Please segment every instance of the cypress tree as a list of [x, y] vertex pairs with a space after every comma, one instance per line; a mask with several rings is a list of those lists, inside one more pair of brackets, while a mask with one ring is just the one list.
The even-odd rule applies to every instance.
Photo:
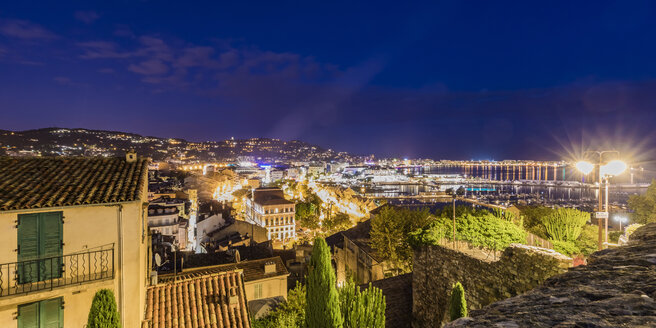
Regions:
[[118, 312], [114, 293], [108, 289], [101, 289], [94, 296], [88, 318], [87, 328], [121, 328], [120, 320], [120, 316]]
[[371, 328], [385, 328], [385, 298], [380, 289], [374, 287], [370, 284], [365, 290], [361, 291], [359, 287], [354, 284], [352, 280], [349, 280], [344, 287], [341, 288], [339, 293], [340, 297], [341, 309], [344, 319], [344, 328], [358, 328], [362, 327]]
[[340, 309], [339, 295], [335, 285], [336, 279], [331, 263], [331, 256], [327, 244], [323, 238], [315, 238], [312, 253], [308, 268], [306, 300], [306, 327], [313, 328], [342, 328], [343, 322], [343, 318]]
[[457, 282], [453, 287], [450, 300], [450, 307], [449, 311], [450, 315], [450, 320], [452, 321], [462, 317], [467, 317], [467, 307], [465, 297], [465, 292], [463, 287], [461, 283]]

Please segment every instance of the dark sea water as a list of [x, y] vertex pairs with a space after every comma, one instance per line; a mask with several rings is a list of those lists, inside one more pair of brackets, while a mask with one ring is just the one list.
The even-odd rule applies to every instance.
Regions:
[[[373, 196], [382, 197], [412, 196], [431, 191], [443, 191], [448, 188], [465, 187], [467, 196], [473, 196], [492, 199], [534, 200], [538, 199], [547, 203], [556, 204], [595, 204], [599, 189], [590, 185], [578, 185], [566, 182], [596, 182], [591, 180], [597, 172], [584, 176], [572, 167], [534, 166], [435, 166], [430, 168], [420, 167], [400, 170], [407, 175], [417, 175], [442, 177], [447, 176], [453, 177], [457, 176], [470, 178], [457, 183], [443, 182], [435, 186], [416, 184], [380, 185], [368, 193]], [[641, 194], [646, 190], [645, 184], [651, 181], [652, 177], [647, 171], [639, 169], [630, 170], [617, 177], [611, 179], [611, 186], [609, 194], [609, 202], [621, 205], [625, 205], [630, 195]], [[626, 186], [631, 183], [635, 185]]]

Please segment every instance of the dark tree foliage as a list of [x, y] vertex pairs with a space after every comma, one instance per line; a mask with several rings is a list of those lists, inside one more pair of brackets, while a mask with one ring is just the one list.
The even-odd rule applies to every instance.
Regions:
[[410, 245], [408, 238], [410, 233], [425, 226], [433, 220], [428, 209], [414, 210], [403, 208], [384, 207], [371, 220], [371, 245], [383, 259], [387, 261], [394, 268], [400, 272], [411, 272], [413, 251]]
[[643, 195], [633, 195], [629, 197], [628, 204], [629, 208], [633, 211], [632, 216], [634, 223], [646, 224], [656, 222], [656, 180], [652, 180], [651, 184], [647, 190]]

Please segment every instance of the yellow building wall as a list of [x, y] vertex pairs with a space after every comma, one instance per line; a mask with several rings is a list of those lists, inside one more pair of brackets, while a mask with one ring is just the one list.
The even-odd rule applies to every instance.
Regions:
[[[287, 275], [264, 279], [247, 282], [244, 283], [244, 286], [247, 300], [252, 301], [252, 300], [268, 298], [274, 297], [281, 296], [287, 299]], [[255, 284], [262, 284], [262, 296], [258, 298], [255, 298]]]
[[[62, 211], [64, 216], [63, 233], [63, 255], [94, 250], [114, 248], [114, 279], [100, 282], [92, 282], [56, 288], [51, 291], [38, 291], [18, 296], [8, 296], [0, 297], [0, 327], [17, 327], [16, 313], [18, 305], [64, 296], [64, 315], [65, 327], [81, 327], [85, 325], [93, 296], [98, 289], [107, 288], [114, 290], [125, 328], [139, 327], [142, 320], [145, 307], [145, 296], [148, 276], [147, 265], [148, 239], [145, 218], [146, 210], [141, 201], [120, 204], [123, 209], [119, 210], [119, 204], [107, 205], [92, 205], [4, 212], [0, 212], [0, 264], [17, 262], [17, 231], [16, 222], [19, 214]], [[119, 228], [119, 216], [122, 224]]]

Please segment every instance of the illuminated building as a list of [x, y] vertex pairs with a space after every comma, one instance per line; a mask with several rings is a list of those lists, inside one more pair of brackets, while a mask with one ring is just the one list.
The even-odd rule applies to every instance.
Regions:
[[254, 203], [250, 196], [245, 200], [247, 220], [267, 229], [268, 238], [272, 240], [285, 241], [296, 239], [295, 222], [295, 203], [285, 199], [283, 191], [279, 188], [258, 188], [253, 191], [254, 199]]

